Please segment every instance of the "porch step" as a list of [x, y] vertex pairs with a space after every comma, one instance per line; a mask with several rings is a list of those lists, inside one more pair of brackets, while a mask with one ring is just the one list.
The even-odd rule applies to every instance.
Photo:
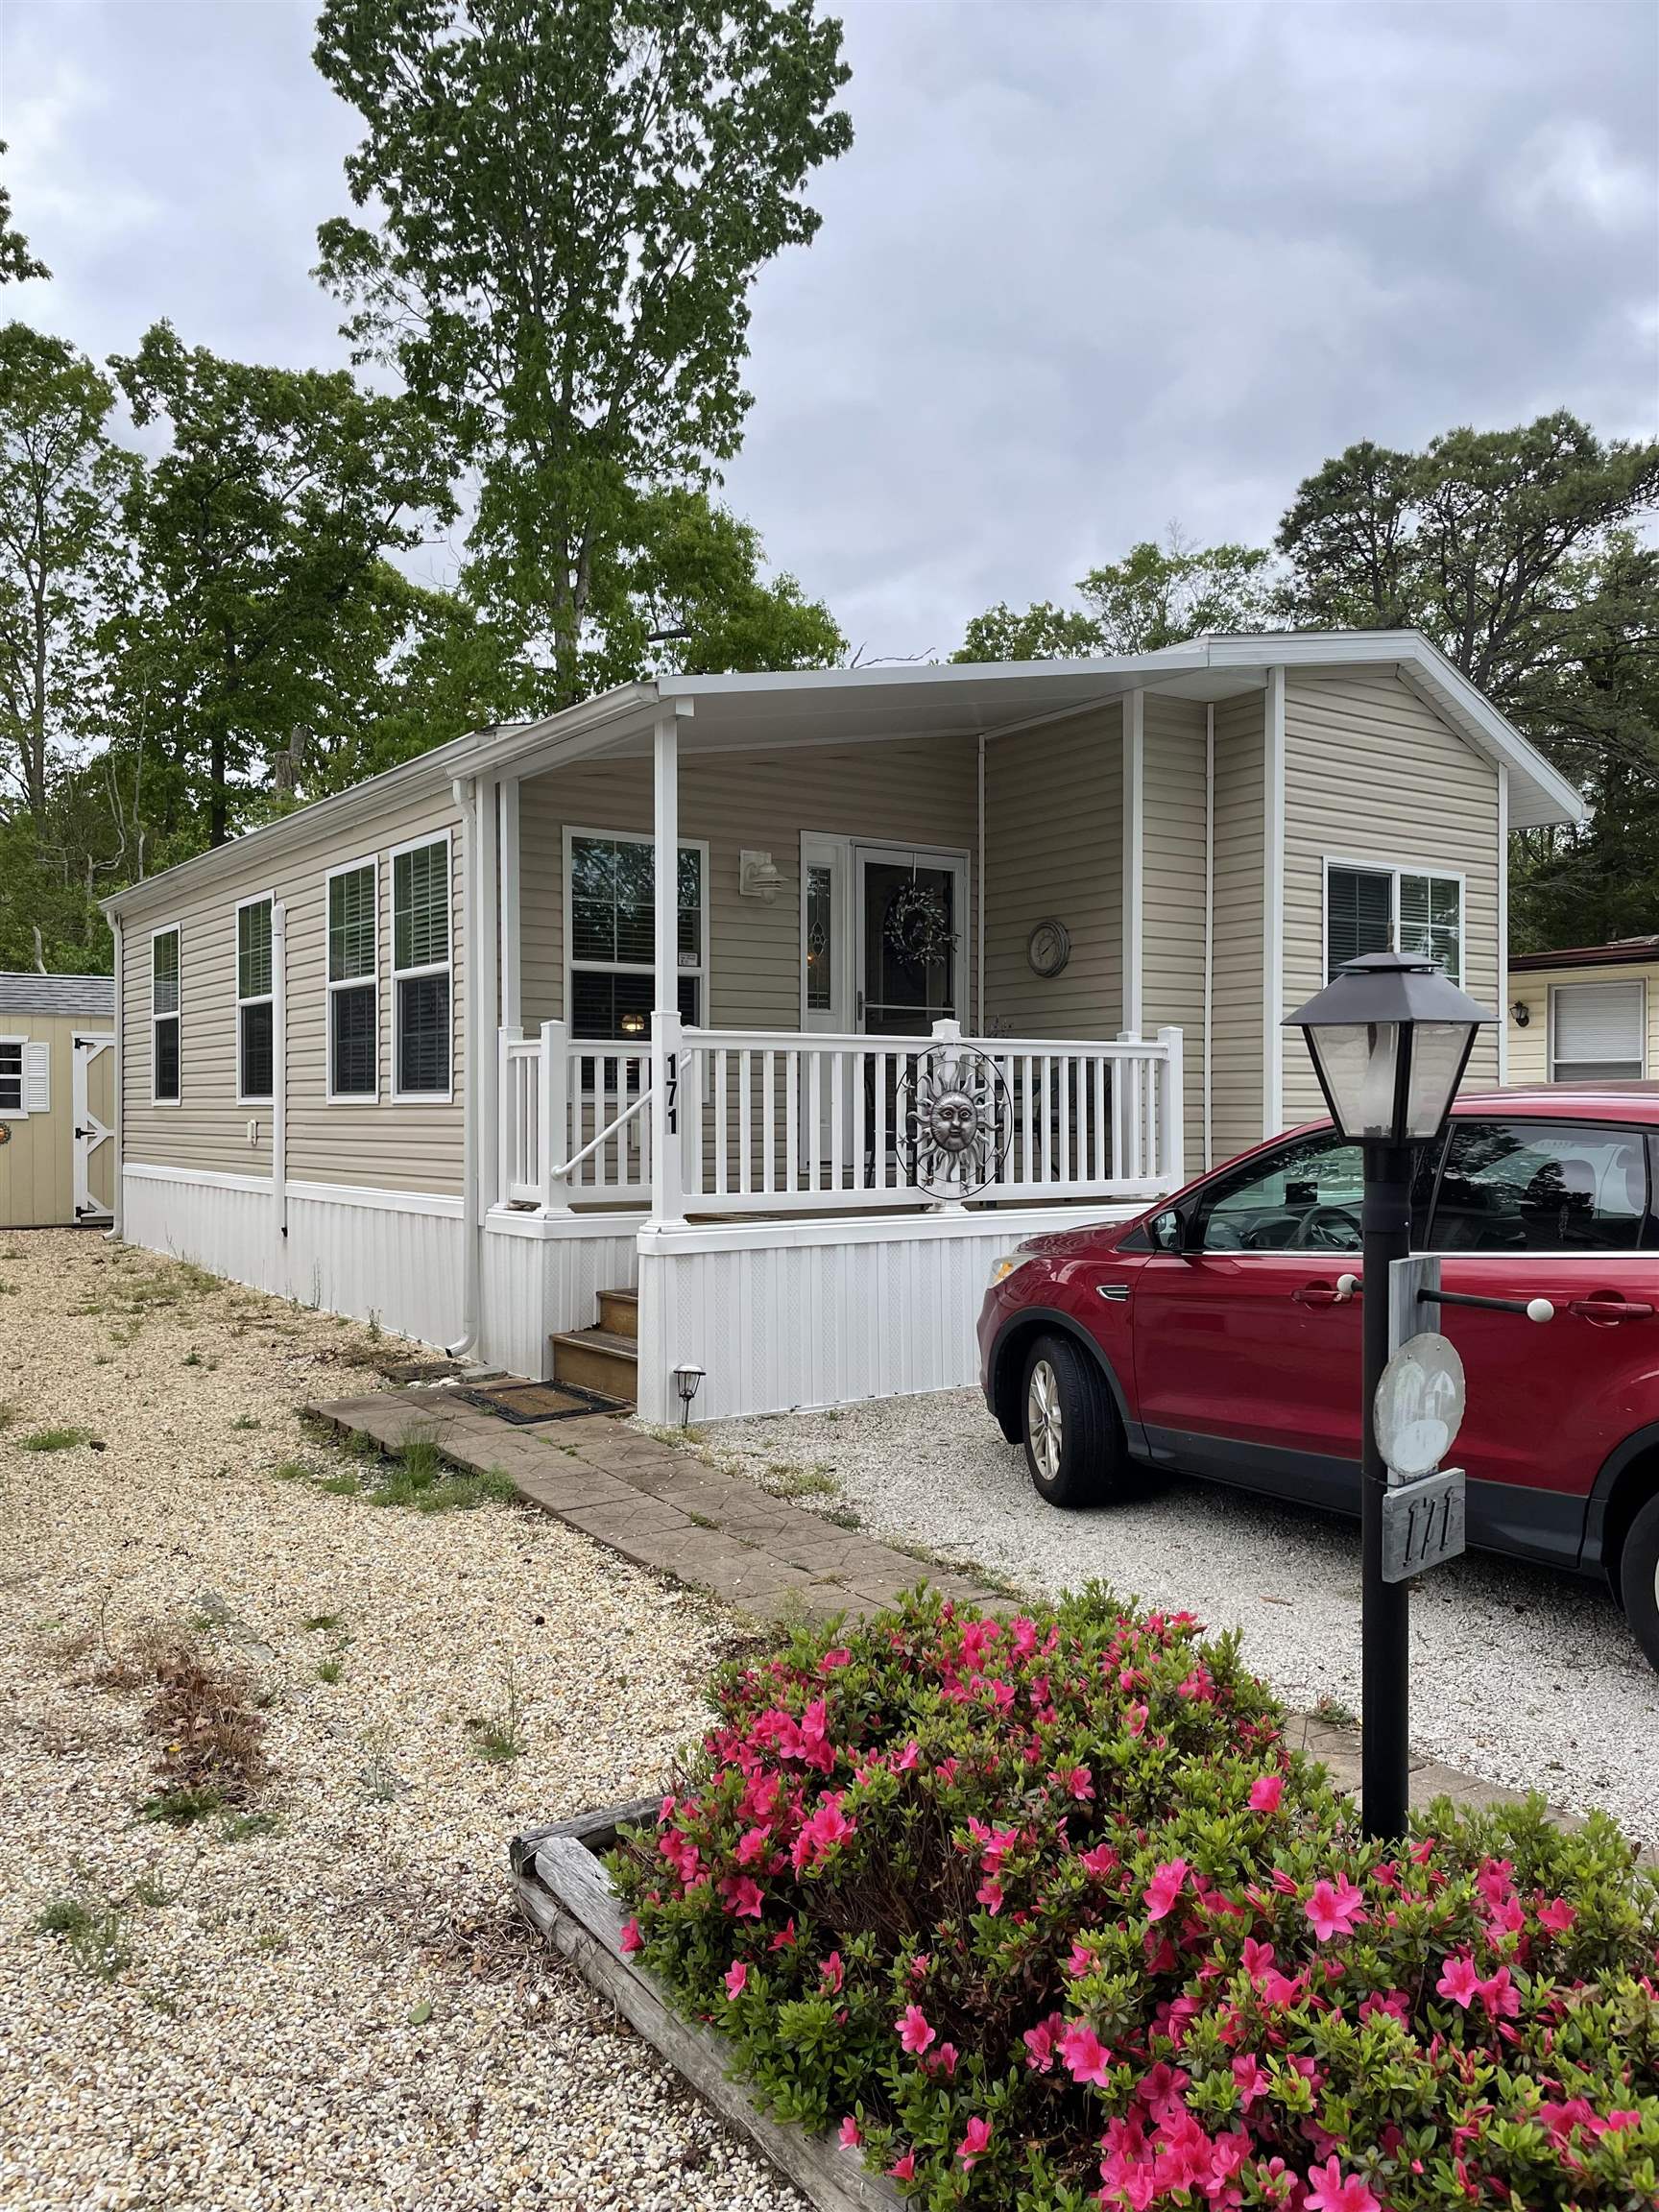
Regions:
[[632, 1404], [637, 1400], [637, 1345], [636, 1336], [600, 1326], [577, 1332], [554, 1333], [551, 1337], [554, 1380]]
[[621, 1337], [637, 1340], [638, 1333], [638, 1297], [636, 1289], [623, 1288], [601, 1290], [597, 1294], [600, 1328]]

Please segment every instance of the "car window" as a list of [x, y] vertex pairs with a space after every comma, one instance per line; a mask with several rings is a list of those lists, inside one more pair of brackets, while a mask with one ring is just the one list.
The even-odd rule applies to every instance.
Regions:
[[1592, 1124], [1464, 1120], [1453, 1129], [1434, 1206], [1430, 1244], [1436, 1252], [1630, 1250], [1643, 1244], [1649, 1207], [1646, 1143], [1638, 1130]]
[[1360, 1238], [1359, 1214], [1362, 1186], [1361, 1147], [1328, 1130], [1296, 1139], [1270, 1154], [1215, 1180], [1205, 1196], [1200, 1226], [1201, 1248], [1209, 1251], [1303, 1249], [1358, 1251]]

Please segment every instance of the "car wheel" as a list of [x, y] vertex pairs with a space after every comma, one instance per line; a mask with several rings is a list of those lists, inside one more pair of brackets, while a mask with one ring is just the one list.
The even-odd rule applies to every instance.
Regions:
[[1640, 1509], [1626, 1533], [1619, 1560], [1619, 1584], [1622, 1605], [1629, 1624], [1651, 1665], [1659, 1671], [1659, 1496], [1653, 1497]]
[[1022, 1406], [1025, 1455], [1034, 1486], [1046, 1503], [1069, 1509], [1101, 1503], [1111, 1492], [1122, 1462], [1121, 1432], [1109, 1388], [1092, 1361], [1067, 1336], [1043, 1335], [1033, 1345], [1026, 1360]]

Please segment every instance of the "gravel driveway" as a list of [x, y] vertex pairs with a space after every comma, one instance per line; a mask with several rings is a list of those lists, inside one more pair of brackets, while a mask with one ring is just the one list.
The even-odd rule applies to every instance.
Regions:
[[[868, 1403], [855, 1408], [711, 1424], [701, 1434], [722, 1462], [789, 1488], [788, 1468], [819, 1469], [834, 1479], [835, 1494], [799, 1495], [798, 1503], [826, 1512], [851, 1506], [871, 1532], [981, 1565], [1015, 1585], [1049, 1595], [1094, 1577], [1153, 1602], [1191, 1608], [1214, 1628], [1238, 1625], [1245, 1658], [1296, 1708], [1329, 1697], [1353, 1710], [1359, 1706], [1358, 1529], [1336, 1519], [1277, 1506], [1214, 1485], [1149, 1478], [1143, 1495], [1106, 1509], [1068, 1514], [1044, 1505], [1031, 1487], [1022, 1452], [1006, 1445], [975, 1389]], [[1640, 1841], [1659, 1842], [1659, 1683], [1603, 1588], [1540, 1570], [1467, 1556], [1422, 1578], [1413, 1599], [1413, 1747], [1501, 1785], [1540, 1789], [1560, 1805], [1610, 1810]]]
[[[653, 1787], [701, 1715], [696, 1690], [731, 1628], [707, 1603], [663, 1589], [544, 1516], [499, 1503], [428, 1518], [272, 1474], [298, 1455], [339, 1468], [297, 1422], [301, 1398], [363, 1387], [363, 1333], [71, 1231], [0, 1238], [0, 2199], [7, 2206], [240, 2212], [247, 2208], [680, 2208], [782, 2212], [798, 2200], [675, 2086], [648, 2050], [523, 1935], [506, 1900], [504, 1844], [516, 1828]], [[206, 1647], [248, 1668], [266, 1694], [276, 1830], [231, 1839], [220, 1819], [176, 1831], [134, 1816], [151, 1785], [142, 1699], [91, 1685], [100, 1649], [128, 1650], [139, 1623], [198, 1619]], [[122, 1964], [105, 1981], [36, 1921], [67, 1900], [104, 1915]], [[514, 1704], [524, 1755], [493, 1765], [479, 1754], [478, 1720], [507, 1725]], [[23, 1440], [50, 1428], [86, 1432], [62, 1450], [28, 1451]]]

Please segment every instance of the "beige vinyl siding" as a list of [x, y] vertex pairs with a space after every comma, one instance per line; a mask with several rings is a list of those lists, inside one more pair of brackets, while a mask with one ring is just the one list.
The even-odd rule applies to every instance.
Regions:
[[[77, 1034], [110, 1034], [113, 1022], [109, 1017], [84, 1019], [0, 1011], [0, 1037], [45, 1045], [49, 1047], [48, 1111], [0, 1121], [0, 1230], [75, 1223], [74, 1176], [73, 1039]], [[88, 1091], [90, 1111], [107, 1126], [112, 1125], [112, 1052], [104, 1052], [91, 1064]], [[92, 1193], [109, 1203], [111, 1144], [106, 1142], [91, 1156], [90, 1175]]]
[[1263, 1133], [1263, 1063], [1264, 692], [1217, 703], [1214, 712], [1214, 899], [1213, 1008], [1212, 1154], [1215, 1163], [1261, 1140]]
[[[290, 1179], [452, 1194], [461, 1189], [465, 892], [458, 811], [446, 794], [389, 808], [374, 818], [275, 852], [252, 845], [245, 870], [128, 914], [124, 933], [124, 1151], [127, 1162], [245, 1175], [271, 1174], [271, 1107], [236, 1104], [235, 913], [239, 902], [270, 893], [283, 903], [286, 918], [287, 1173]], [[452, 1094], [448, 1101], [392, 1099], [392, 851], [447, 830], [451, 840]], [[326, 1103], [325, 878], [332, 869], [373, 856], [377, 860], [379, 1102]], [[177, 922], [180, 929], [180, 1103], [151, 1104], [151, 936]]]
[[[1327, 859], [1411, 871], [1417, 867], [1463, 876], [1463, 988], [1483, 1005], [1498, 1010], [1499, 815], [1497, 768], [1459, 738], [1392, 670], [1288, 674], [1286, 698], [1285, 1008], [1290, 1012], [1325, 984], [1324, 865]], [[1325, 1107], [1301, 1040], [1288, 1036], [1284, 1052], [1286, 1125], [1322, 1114]], [[1496, 1025], [1479, 1033], [1465, 1080], [1471, 1087], [1497, 1082]]]
[[1147, 694], [1143, 713], [1142, 822], [1142, 1029], [1148, 1037], [1169, 1024], [1183, 1031], [1186, 1169], [1193, 1174], [1203, 1166], [1204, 997], [1206, 870], [1206, 709], [1197, 703]]
[[[987, 897], [986, 961], [988, 1023], [995, 1031], [1025, 1039], [1110, 1038], [1122, 1026], [1122, 706], [1116, 702], [1075, 720], [989, 741], [986, 750]], [[1061, 920], [1071, 936], [1070, 959], [1060, 976], [1045, 980], [1032, 974], [1027, 957], [1028, 937], [1038, 923], [1050, 918]]]
[[[1551, 1080], [1552, 996], [1556, 988], [1580, 983], [1644, 983], [1646, 998], [1646, 1078], [1659, 1073], [1659, 961], [1568, 967], [1511, 972], [1508, 980], [1508, 1082], [1512, 1085], [1545, 1084]], [[1524, 1029], [1517, 1022], [1512, 1009], [1518, 1003], [1527, 1005], [1530, 1020]]]
[[[920, 742], [681, 756], [679, 784], [680, 837], [709, 846], [706, 1022], [725, 1028], [799, 1028], [801, 1012], [800, 844], [802, 832], [947, 848], [968, 854], [971, 913], [963, 921], [961, 1018], [972, 1026], [973, 902], [977, 896], [976, 748], [973, 739], [950, 738]], [[649, 833], [653, 828], [652, 765], [647, 759], [587, 763], [525, 780], [520, 786], [521, 1013], [525, 1027], [562, 1016], [564, 989], [564, 831], [567, 828]], [[745, 850], [769, 851], [781, 877], [773, 903], [739, 895], [740, 854]]]

